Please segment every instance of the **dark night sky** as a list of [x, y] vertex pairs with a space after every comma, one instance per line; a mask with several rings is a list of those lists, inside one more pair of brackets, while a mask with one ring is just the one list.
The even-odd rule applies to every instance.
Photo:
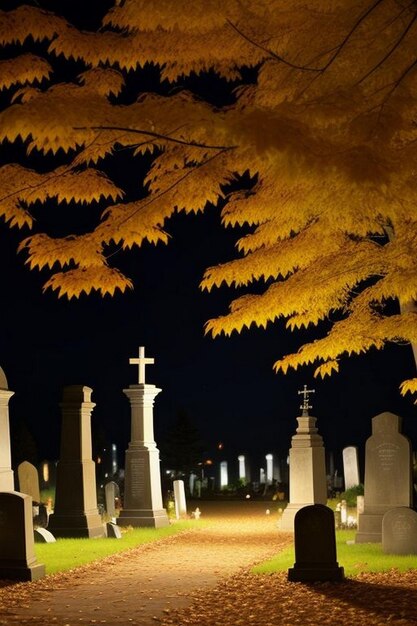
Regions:
[[[327, 450], [340, 450], [344, 445], [355, 444], [362, 446], [370, 431], [370, 419], [381, 411], [390, 410], [404, 416], [403, 429], [417, 448], [417, 411], [410, 398], [400, 398], [398, 386], [402, 379], [415, 375], [410, 348], [398, 346], [342, 362], [340, 374], [324, 381], [312, 379], [312, 367], [285, 376], [273, 374], [272, 363], [286, 352], [295, 350], [306, 333], [289, 333], [282, 322], [265, 331], [254, 329], [231, 338], [212, 339], [204, 334], [203, 323], [211, 317], [224, 313], [233, 292], [223, 288], [209, 294], [200, 292], [198, 285], [207, 266], [222, 262], [231, 257], [237, 234], [220, 226], [219, 209], [211, 208], [205, 215], [191, 216], [178, 215], [170, 220], [167, 229], [174, 237], [169, 245], [147, 246], [133, 252], [120, 254], [120, 265], [135, 282], [135, 290], [113, 298], [85, 297], [68, 302], [40, 289], [47, 275], [27, 270], [22, 255], [16, 256], [17, 233], [0, 224], [0, 257], [2, 296], [0, 312], [0, 363], [15, 394], [10, 403], [11, 421], [23, 419], [36, 440], [41, 457], [57, 457], [60, 428], [59, 402], [64, 384], [83, 384], [93, 388], [93, 401], [97, 403], [92, 424], [101, 426], [122, 452], [127, 446], [130, 428], [129, 404], [121, 389], [136, 382], [137, 368], [129, 365], [129, 357], [137, 356], [138, 345], [145, 345], [147, 355], [155, 358], [155, 365], [147, 367], [147, 381], [163, 388], [155, 403], [155, 426], [157, 438], [163, 437], [179, 409], [187, 410], [210, 445], [224, 440], [226, 451], [286, 452], [295, 429], [300, 401], [297, 391], [305, 384], [315, 389], [312, 414], [318, 417], [318, 425]], [[59, 3], [62, 10], [71, 4]]]

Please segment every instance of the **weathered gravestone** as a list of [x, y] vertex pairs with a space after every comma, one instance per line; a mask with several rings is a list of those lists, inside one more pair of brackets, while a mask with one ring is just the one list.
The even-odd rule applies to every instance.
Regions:
[[0, 366], [0, 491], [14, 491], [14, 475], [11, 466], [10, 436], [9, 419], [9, 411], [8, 406], [10, 398], [13, 396], [14, 392], [9, 390], [7, 380], [3, 370]]
[[187, 507], [185, 493], [184, 480], [174, 480], [173, 483], [174, 493], [175, 509], [176, 519], [184, 518], [187, 514]]
[[48, 515], [47, 508], [44, 504], [40, 502], [40, 498], [39, 477], [37, 467], [26, 461], [24, 461], [18, 466], [17, 471], [19, 488], [19, 492], [32, 496], [33, 515], [34, 517], [33, 521], [36, 528], [41, 527], [47, 528], [48, 522]]
[[26, 581], [37, 580], [45, 575], [45, 565], [37, 563], [34, 548], [34, 534], [32, 516], [32, 500], [30, 496], [16, 492], [0, 492], [0, 578], [5, 579]]
[[107, 536], [108, 538], [112, 538], [121, 539], [122, 536], [120, 527], [113, 523], [108, 522], [107, 524], [106, 522], [106, 530]]
[[105, 501], [106, 511], [108, 515], [113, 519], [116, 515], [116, 510], [117, 506], [120, 502], [120, 492], [118, 484], [113, 481], [111, 481], [105, 484]]
[[166, 511], [163, 507], [160, 468], [159, 451], [154, 440], [153, 413], [153, 406], [155, 397], [161, 390], [154, 385], [145, 383], [145, 366], [154, 362], [154, 358], [145, 358], [144, 346], [139, 346], [139, 357], [129, 359], [129, 363], [139, 366], [138, 384], [130, 385], [128, 389], [123, 390], [129, 399], [131, 406], [131, 440], [125, 454], [125, 480], [123, 509], [117, 519], [117, 523], [122, 526], [147, 527], [163, 527], [169, 525], [169, 519]]
[[382, 545], [384, 553], [405, 555], [410, 554], [417, 554], [417, 513], [412, 509], [405, 507], [397, 507], [386, 512], [383, 517], [382, 526]]
[[104, 526], [98, 513], [95, 471], [95, 464], [92, 458], [91, 429], [91, 412], [95, 404], [91, 402], [92, 389], [79, 385], [65, 387], [63, 393], [62, 414], [61, 452], [57, 468], [57, 480], [54, 512], [49, 518], [48, 528], [58, 537], [101, 537], [105, 536]]
[[325, 464], [325, 454], [322, 437], [318, 433], [316, 426], [316, 418], [309, 415], [308, 411], [311, 407], [308, 403], [308, 394], [313, 392], [304, 385], [304, 389], [301, 393], [305, 396], [302, 407], [302, 415], [297, 418], [298, 426], [296, 433], [292, 438], [292, 443], [289, 455], [289, 463], [290, 469], [289, 482], [290, 492], [289, 503], [285, 509], [281, 519], [280, 528], [287, 531], [294, 531], [294, 519], [297, 512], [304, 507], [313, 504], [325, 504], [327, 500], [327, 484]]
[[343, 459], [344, 482], [345, 490], [360, 484], [359, 468], [358, 455], [358, 448], [355, 446], [349, 446], [344, 448], [342, 453]]
[[293, 582], [340, 581], [344, 580], [344, 569], [338, 565], [336, 552], [335, 523], [333, 510], [322, 504], [317, 504], [304, 507], [295, 514], [294, 525], [295, 561], [294, 567], [288, 570], [288, 580]]
[[365, 456], [364, 510], [358, 517], [358, 531], [355, 538], [355, 543], [373, 542], [380, 543], [382, 539], [382, 520], [385, 513], [394, 507], [410, 507], [412, 500], [412, 454], [410, 440], [399, 432], [401, 421], [400, 417], [389, 412], [383, 412], [372, 419], [372, 436], [366, 441]]
[[39, 477], [37, 468], [27, 461], [24, 461], [17, 467], [19, 490], [20, 492], [31, 496], [34, 503], [40, 503]]
[[39, 528], [39, 527], [34, 529], [34, 537], [35, 543], [52, 543], [56, 542], [56, 540], [53, 534], [45, 528]]

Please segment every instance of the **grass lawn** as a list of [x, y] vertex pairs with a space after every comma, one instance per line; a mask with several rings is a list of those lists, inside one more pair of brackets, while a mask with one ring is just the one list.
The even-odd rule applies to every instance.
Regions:
[[58, 539], [53, 543], [48, 544], [40, 543], [35, 543], [35, 551], [38, 562], [46, 565], [46, 574], [66, 571], [77, 567], [135, 547], [139, 545], [167, 537], [182, 531], [190, 529], [196, 526], [202, 527], [201, 520], [197, 523], [193, 520], [181, 520], [173, 523], [166, 527], [157, 529], [151, 528], [136, 528], [122, 529], [122, 539], [111, 538], [82, 539]]
[[[381, 544], [358, 544], [348, 545], [347, 540], [353, 540], [356, 531], [352, 530], [336, 531], [337, 554], [337, 558], [339, 565], [344, 567], [345, 575], [350, 576], [354, 576], [362, 572], [380, 572], [389, 570], [393, 568], [403, 571], [411, 569], [417, 569], [417, 555], [408, 555], [406, 556], [383, 554]], [[271, 573], [281, 571], [286, 571], [294, 565], [295, 558], [293, 544], [272, 559], [256, 566], [251, 570], [255, 573]]]

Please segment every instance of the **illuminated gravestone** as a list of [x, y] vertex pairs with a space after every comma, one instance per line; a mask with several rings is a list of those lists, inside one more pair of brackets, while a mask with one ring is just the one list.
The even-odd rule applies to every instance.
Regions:
[[220, 471], [220, 489], [224, 489], [227, 488], [228, 484], [228, 462], [225, 460], [220, 462], [220, 467], [219, 465]]
[[153, 415], [154, 399], [161, 390], [152, 385], [145, 383], [145, 365], [154, 363], [154, 359], [144, 358], [144, 347], [139, 347], [139, 358], [129, 359], [129, 363], [139, 366], [138, 384], [130, 385], [128, 389], [123, 390], [129, 399], [131, 406], [131, 440], [125, 454], [125, 480], [123, 509], [117, 520], [117, 524], [124, 526], [162, 527], [170, 524], [166, 511], [163, 507], [160, 471], [159, 451], [154, 440]]
[[344, 580], [344, 569], [338, 565], [336, 552], [335, 523], [333, 510], [324, 505], [318, 504], [304, 507], [297, 512], [294, 519], [295, 567], [288, 569], [288, 580], [293, 582], [340, 581]]
[[344, 478], [344, 482], [345, 490], [360, 484], [359, 470], [358, 455], [358, 448], [355, 446], [349, 446], [344, 448], [342, 453], [343, 459]]
[[268, 485], [272, 485], [273, 481], [273, 455], [269, 453], [265, 455], [266, 463], [266, 482]]
[[92, 458], [91, 427], [91, 412], [95, 405], [91, 400], [92, 388], [78, 385], [64, 387], [63, 400], [61, 404], [62, 414], [62, 425], [60, 455], [60, 459], [57, 466], [56, 489], [54, 512], [49, 518], [48, 528], [56, 537], [105, 537], [104, 527], [98, 512], [95, 470], [95, 464]]
[[45, 565], [37, 563], [34, 548], [34, 533], [32, 517], [32, 498], [28, 495], [16, 492], [1, 492], [0, 497], [0, 578], [5, 579], [25, 581], [37, 580], [45, 575]]
[[244, 455], [240, 455], [238, 456], [239, 476], [239, 480], [245, 481], [246, 479], [245, 457]]
[[11, 466], [10, 436], [9, 417], [9, 411], [8, 407], [9, 401], [14, 392], [9, 390], [7, 380], [3, 370], [0, 366], [0, 491], [14, 491], [14, 475]]
[[105, 501], [106, 511], [108, 515], [112, 518], [114, 518], [116, 514], [116, 510], [120, 501], [120, 492], [119, 487], [116, 482], [110, 480], [105, 486]]
[[358, 517], [358, 531], [355, 538], [355, 543], [374, 542], [379, 544], [382, 540], [382, 520], [385, 513], [394, 507], [412, 507], [412, 453], [410, 440], [400, 433], [401, 418], [389, 412], [383, 412], [372, 419], [372, 434], [366, 442], [365, 457], [364, 510]]
[[304, 384], [304, 390], [297, 393], [304, 395], [301, 416], [297, 418], [298, 426], [296, 433], [292, 438], [292, 446], [289, 452], [289, 502], [283, 513], [280, 526], [281, 530], [294, 531], [294, 519], [297, 512], [302, 508], [308, 505], [319, 504], [325, 505], [327, 501], [327, 485], [325, 463], [325, 453], [322, 438], [318, 433], [315, 426], [316, 418], [309, 415], [308, 411], [311, 407], [308, 403], [308, 394], [315, 390], [309, 390]]
[[411, 554], [417, 554], [417, 513], [412, 509], [405, 507], [397, 507], [386, 512], [383, 517], [382, 526], [382, 545], [384, 553], [404, 555]]
[[40, 487], [41, 490], [55, 490], [56, 482], [56, 463], [45, 460], [39, 464], [38, 468], [38, 472]]
[[178, 519], [183, 518], [187, 516], [187, 509], [185, 493], [184, 482], [183, 480], [174, 480], [173, 483], [174, 492], [175, 510], [176, 518]]

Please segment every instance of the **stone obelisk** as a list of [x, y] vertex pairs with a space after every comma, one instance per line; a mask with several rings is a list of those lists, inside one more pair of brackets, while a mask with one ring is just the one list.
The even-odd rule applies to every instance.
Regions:
[[166, 510], [163, 508], [160, 469], [159, 452], [154, 441], [153, 412], [154, 399], [161, 390], [154, 385], [145, 383], [145, 365], [154, 363], [154, 358], [145, 358], [145, 349], [141, 345], [138, 358], [129, 358], [129, 364], [138, 365], [138, 384], [130, 385], [128, 389], [123, 390], [131, 403], [131, 440], [125, 454], [125, 478], [123, 508], [117, 521], [118, 525], [125, 526], [130, 525], [136, 527], [161, 527], [169, 525], [169, 521]]
[[102, 521], [98, 512], [95, 470], [95, 464], [92, 458], [91, 425], [91, 412], [95, 405], [91, 400], [92, 389], [81, 384], [64, 387], [63, 400], [61, 404], [62, 414], [61, 452], [57, 468], [56, 495], [54, 513], [49, 517], [48, 528], [56, 537], [103, 537], [105, 533]]
[[5, 492], [14, 491], [14, 474], [11, 468], [10, 430], [9, 423], [9, 411], [8, 406], [10, 398], [14, 395], [14, 392], [9, 390], [7, 380], [3, 370], [0, 366], [0, 492]]
[[292, 438], [292, 444], [289, 454], [289, 485], [290, 489], [289, 502], [281, 518], [281, 530], [294, 532], [294, 522], [295, 514], [303, 507], [315, 504], [321, 504], [326, 505], [327, 499], [327, 486], [325, 464], [325, 454], [322, 437], [318, 433], [316, 426], [316, 418], [309, 415], [309, 409], [313, 408], [309, 404], [309, 394], [315, 390], [308, 390], [305, 384], [303, 391], [297, 392], [305, 397], [301, 407], [302, 415], [297, 417], [298, 427], [295, 434]]

